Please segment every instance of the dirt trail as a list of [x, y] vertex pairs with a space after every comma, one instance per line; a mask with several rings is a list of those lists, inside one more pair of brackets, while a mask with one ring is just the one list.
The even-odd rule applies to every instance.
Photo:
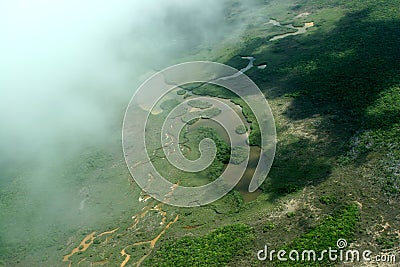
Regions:
[[[77, 247], [73, 249], [71, 253], [65, 256], [64, 255], [63, 261], [66, 262], [68, 261], [70, 257], [76, 253], [86, 251], [90, 246], [93, 242], [95, 238], [94, 236], [96, 232], [93, 232], [91, 233], [85, 237]], [[71, 266], [71, 263], [70, 264]]]
[[96, 236], [97, 237], [102, 237], [100, 236], [111, 234], [115, 232], [120, 229], [119, 227], [112, 230], [108, 231], [106, 231]]
[[122, 263], [121, 263], [120, 267], [124, 267], [129, 261], [131, 256], [125, 252], [125, 248], [126, 249], [125, 247], [121, 252], [122, 257], [123, 256], [127, 256], [126, 257]]
[[[124, 251], [129, 247], [130, 247], [148, 244], [149, 246], [147, 253], [141, 257], [138, 261], [134, 263], [137, 267], [139, 267], [141, 264], [151, 253], [160, 237], [164, 234], [169, 227], [179, 219], [179, 215], [176, 215], [175, 219], [174, 220], [169, 222], [164, 228], [156, 237], [152, 239], [147, 241], [143, 241], [135, 243], [126, 247], [120, 252], [122, 256], [126, 257], [122, 263], [121, 263], [120, 267], [124, 267], [129, 261], [131, 257], [132, 256], [128, 254]], [[163, 221], [165, 221], [165, 217], [163, 217]], [[163, 211], [164, 215], [167, 213]]]
[[[169, 227], [178, 220], [179, 216], [180, 215], [176, 215], [175, 219], [169, 222], [158, 235], [154, 238], [150, 240], [137, 242], [133, 244], [127, 246], [120, 251], [121, 255], [126, 257], [122, 263], [121, 263], [120, 267], [124, 267], [129, 261], [132, 256], [124, 251], [129, 247], [130, 247], [148, 244], [149, 246], [148, 251], [134, 264], [139, 267], [141, 264], [151, 253], [160, 237], [164, 234]], [[167, 212], [162, 209], [163, 203], [159, 203], [150, 209], [150, 205], [143, 207], [143, 212], [138, 215], [133, 216], [134, 220], [134, 224], [128, 228], [130, 230], [135, 229], [138, 224], [142, 218], [144, 218], [149, 211], [152, 210], [158, 211], [158, 212], [162, 217], [160, 225], [164, 225], [167, 219]], [[171, 197], [174, 191], [180, 183], [178, 182], [171, 187], [171, 191], [166, 195], [166, 200]], [[147, 201], [150, 197], [146, 195], [146, 196], [139, 198], [143, 201]]]
[[[76, 248], [73, 249], [70, 254], [64, 256], [63, 261], [64, 262], [70, 261], [69, 262], [69, 266], [72, 266], [72, 261], [71, 261], [68, 259], [76, 253], [86, 251], [93, 243], [95, 239], [95, 238], [114, 233], [115, 232], [120, 228], [118, 226], [118, 228], [108, 231], [103, 232], [96, 236], [95, 237], [96, 232], [93, 232], [87, 235]], [[87, 259], [85, 258], [78, 262], [78, 265], [83, 261]]]
[[[126, 249], [141, 245], [148, 245], [148, 250], [132, 265], [140, 266], [145, 259], [150, 255], [159, 239], [166, 231], [170, 226], [178, 220], [179, 215], [176, 215], [174, 219], [170, 221], [166, 224], [167, 220], [167, 212], [162, 209], [163, 203], [153, 203], [156, 201], [148, 201], [149, 199], [154, 200], [150, 197], [142, 193], [139, 199], [140, 202], [148, 202], [148, 204], [138, 213], [131, 217], [134, 220], [132, 225], [123, 231], [134, 231], [138, 229], [137, 225], [145, 219], [153, 220], [154, 218], [150, 217], [153, 213], [148, 213], [151, 211], [156, 211], [157, 216], [162, 216], [159, 224], [162, 229], [157, 236], [152, 239], [144, 241], [140, 241], [126, 246], [120, 251], [121, 256], [125, 257], [119, 267], [124, 267], [132, 260], [132, 256], [127, 251]], [[68, 266], [73, 267], [73, 261], [69, 259], [76, 253], [85, 251], [92, 245], [96, 238], [99, 238], [106, 235], [111, 235], [122, 228], [118, 227], [112, 230], [105, 231], [97, 235], [93, 232], [86, 236], [77, 247], [72, 250], [69, 254], [64, 256], [63, 262], [69, 262]], [[104, 260], [95, 262], [90, 262], [90, 266], [101, 266], [109, 263], [109, 260], [105, 259]], [[179, 182], [171, 187], [171, 191], [166, 195], [166, 199], [172, 196], [179, 183]], [[76, 263], [76, 267], [82, 262], [89, 259], [85, 257]], [[110, 238], [114, 238], [110, 236], [103, 242], [108, 242]]]
[[[169, 227], [178, 220], [179, 216], [180, 215], [176, 215], [175, 219], [169, 222], [158, 235], [154, 238], [150, 240], [137, 242], [127, 246], [120, 251], [121, 255], [126, 259], [121, 263], [120, 267], [124, 267], [131, 259], [131, 255], [125, 252], [127, 248], [142, 245], [148, 244], [149, 246], [147, 251], [139, 260], [134, 263], [137, 267], [141, 265], [141, 264], [151, 253], [160, 237], [164, 234]], [[167, 219], [167, 212], [162, 209], [163, 203], [159, 203], [152, 208], [151, 209], [149, 205], [144, 207], [142, 212], [140, 214], [133, 216], [134, 220], [134, 224], [128, 228], [130, 230], [135, 229], [140, 221], [142, 219], [152, 210], [158, 211], [162, 218], [160, 224], [160, 225], [164, 225]], [[166, 197], [170, 197], [175, 189], [178, 185], [178, 183], [171, 188], [171, 192]], [[143, 199], [141, 196], [142, 201], [147, 200], [149, 196], [145, 196]]]

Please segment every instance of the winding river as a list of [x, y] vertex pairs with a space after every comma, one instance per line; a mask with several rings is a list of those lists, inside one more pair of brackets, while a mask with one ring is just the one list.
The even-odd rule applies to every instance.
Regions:
[[[93, 232], [85, 236], [71, 252], [63, 257], [63, 261], [70, 266], [76, 266], [85, 261], [92, 266], [99, 265], [103, 266], [109, 264], [108, 258], [112, 255], [103, 255], [104, 259], [98, 262], [94, 262], [90, 261], [90, 257], [85, 257], [78, 262], [71, 258], [76, 254], [80, 254], [91, 248], [93, 243], [103, 236], [108, 236], [102, 243], [102, 245], [113, 242], [116, 246], [116, 240], [125, 235], [129, 236], [139, 229], [139, 224], [143, 224], [142, 228], [147, 225], [149, 220], [160, 220], [158, 229], [154, 229], [157, 234], [154, 238], [144, 241], [134, 242], [121, 248], [119, 267], [125, 267], [128, 263], [134, 266], [140, 266], [143, 261], [150, 255], [157, 242], [170, 226], [178, 221], [179, 214], [167, 219], [167, 212], [162, 209], [162, 203], [156, 204], [155, 200], [147, 195], [142, 193], [138, 202], [148, 202], [142, 211], [132, 216], [132, 225], [126, 229], [117, 228], [97, 234]], [[251, 193], [247, 191], [258, 162], [260, 151], [260, 147], [250, 147], [249, 161], [246, 170], [238, 184], [234, 188], [239, 191], [245, 202], [253, 201], [263, 192], [259, 189]], [[291, 24], [283, 25], [278, 21], [272, 19], [267, 23], [280, 27], [285, 27], [297, 31], [274, 36], [268, 41], [273, 41], [285, 38], [289, 36], [303, 34], [307, 31], [307, 29], [314, 26], [313, 22], [306, 23], [301, 27], [296, 27]], [[211, 120], [207, 119], [202, 119], [188, 127], [190, 128], [202, 126], [214, 128], [225, 141], [229, 142], [227, 134], [223, 127]], [[242, 74], [254, 67], [261, 69], [265, 69], [267, 65], [254, 66], [255, 58], [251, 56], [241, 57], [249, 61], [248, 65], [231, 76], [221, 77], [216, 79], [230, 79]], [[129, 248], [141, 246], [145, 251], [144, 255], [138, 259], [133, 260], [128, 252]], [[242, 113], [241, 107], [226, 99], [217, 99], [223, 101], [234, 109], [244, 122], [246, 121]], [[162, 112], [161, 107], [157, 106], [150, 112], [156, 115]], [[84, 194], [85, 198], [81, 203], [82, 210], [88, 195]], [[141, 106], [142, 109], [149, 111], [149, 107]], [[173, 194], [175, 187], [172, 187], [170, 193]], [[158, 213], [150, 213], [150, 211], [155, 211]]]
[[304, 26], [300, 27], [296, 27], [292, 25], [294, 24], [283, 25], [278, 21], [273, 19], [269, 19], [271, 20], [267, 23], [270, 24], [280, 27], [284, 27], [290, 29], [296, 30], [295, 32], [285, 33], [286, 34], [277, 35], [268, 40], [271, 41], [273, 41], [285, 38], [289, 36], [292, 36], [306, 33], [307, 29], [314, 26], [314, 22], [310, 22], [304, 23]]

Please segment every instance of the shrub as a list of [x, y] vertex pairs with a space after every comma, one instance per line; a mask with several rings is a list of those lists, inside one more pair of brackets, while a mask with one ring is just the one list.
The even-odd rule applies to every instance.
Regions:
[[[349, 242], [349, 241], [353, 240], [357, 222], [359, 221], [359, 212], [358, 208], [354, 203], [341, 208], [335, 213], [327, 217], [322, 223], [311, 230], [292, 241], [290, 244], [286, 245], [280, 248], [286, 251], [297, 250], [297, 251], [314, 250], [317, 255], [321, 255], [321, 252], [329, 248], [337, 248], [337, 241], [340, 239], [344, 239]], [[313, 262], [312, 261], [296, 262], [295, 266], [328, 266], [335, 265], [337, 262], [329, 262], [329, 260], [326, 256], [323, 261]], [[294, 262], [279, 262], [276, 266], [293, 266]]]
[[192, 107], [201, 109], [205, 109], [209, 108], [213, 106], [211, 103], [204, 101], [196, 99], [188, 101], [188, 105]]
[[164, 267], [174, 266], [178, 267], [183, 266], [225, 266], [231, 261], [234, 256], [244, 254], [243, 248], [255, 239], [254, 238], [253, 230], [250, 226], [243, 224], [235, 224], [222, 227], [202, 237], [191, 237], [187, 236], [175, 241], [170, 241], [163, 244], [156, 253], [156, 254], [150, 261], [150, 266], [166, 266]]
[[266, 223], [268, 224], [264, 225], [262, 230], [264, 233], [269, 231], [270, 230], [274, 229], [275, 228], [275, 224], [274, 224], [270, 222], [271, 223]]
[[245, 134], [247, 131], [247, 127], [246, 127], [243, 125], [238, 125], [240, 126], [236, 127], [235, 132], [240, 135]]
[[336, 197], [331, 195], [324, 195], [326, 196], [321, 196], [319, 200], [322, 204], [328, 205], [336, 203], [337, 201]]
[[182, 89], [181, 89], [177, 91], [177, 95], [185, 95], [186, 94], [186, 90]]

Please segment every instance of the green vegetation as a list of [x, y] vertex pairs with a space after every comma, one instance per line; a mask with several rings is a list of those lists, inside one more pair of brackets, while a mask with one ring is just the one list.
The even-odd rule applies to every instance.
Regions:
[[259, 126], [256, 120], [255, 116], [248, 105], [235, 94], [229, 90], [216, 85], [210, 84], [192, 84], [191, 87], [185, 87], [186, 90], [191, 90], [193, 94], [199, 95], [210, 96], [227, 99], [230, 99], [234, 104], [239, 105], [242, 109], [243, 114], [250, 126], [249, 144], [253, 146], [261, 146], [261, 138], [260, 133]]
[[203, 119], [210, 119], [220, 114], [221, 112], [221, 110], [215, 107], [207, 109], [204, 110], [191, 112], [187, 113], [181, 118], [183, 122], [187, 122], [191, 121], [193, 117], [195, 117]]
[[209, 119], [214, 117], [220, 114], [221, 112], [222, 111], [218, 108], [214, 107], [213, 108], [207, 109], [203, 111], [202, 110], [201, 117], [201, 118], [205, 119]]
[[285, 215], [289, 218], [291, 218], [296, 216], [296, 213], [294, 212], [289, 212]]
[[164, 177], [175, 183], [180, 181], [182, 185], [189, 186], [196, 186], [208, 183], [218, 178], [223, 171], [225, 166], [229, 161], [231, 150], [224, 140], [220, 137], [214, 129], [210, 128], [196, 126], [192, 131], [183, 131], [179, 140], [183, 140], [181, 146], [183, 149], [183, 153], [189, 160], [194, 160], [200, 157], [200, 153], [198, 149], [200, 141], [206, 138], [212, 139], [216, 146], [217, 150], [215, 159], [210, 166], [206, 169], [197, 173], [188, 173], [180, 170], [171, 165], [169, 161], [165, 159], [163, 151], [157, 147], [157, 143], [150, 141], [154, 139], [157, 140], [160, 136], [156, 133], [152, 133], [153, 135], [149, 136], [148, 147], [149, 150], [156, 149], [157, 153], [152, 157], [153, 164], [160, 173]]
[[188, 101], [188, 105], [190, 105], [192, 107], [201, 109], [205, 109], [209, 108], [213, 106], [211, 103], [205, 101], [199, 100], [193, 99], [195, 100], [192, 100]]
[[235, 256], [239, 256], [245, 254], [244, 248], [255, 239], [252, 228], [244, 224], [236, 224], [222, 227], [202, 237], [184, 237], [178, 240], [165, 242], [158, 250], [148, 263], [148, 266], [170, 267], [171, 266], [181, 267], [192, 266], [226, 266]]
[[186, 90], [182, 89], [181, 89], [177, 91], [177, 95], [185, 95], [186, 94]]
[[160, 104], [160, 108], [164, 110], [165, 111], [170, 111], [179, 104], [179, 101], [175, 99], [169, 99], [164, 101]]
[[328, 205], [335, 204], [337, 202], [337, 198], [335, 196], [329, 195], [323, 195], [325, 196], [321, 196], [319, 200], [322, 204]]
[[236, 212], [239, 212], [241, 208], [243, 208], [245, 204], [244, 201], [243, 197], [242, 196], [238, 191], [234, 189], [235, 190], [233, 190], [228, 194], [231, 194], [235, 200], [236, 204], [235, 202], [237, 208]]
[[[193, 125], [194, 124], [200, 120], [199, 118], [194, 118], [196, 119], [187, 120], [189, 121], [184, 121], [185, 122], [189, 125]], [[181, 119], [183, 120], [183, 118]]]
[[[359, 214], [358, 207], [352, 204], [344, 207], [339, 210], [334, 214], [329, 216], [318, 226], [306, 233], [295, 239], [289, 244], [282, 247], [283, 250], [288, 251], [295, 250], [299, 251], [308, 250], [314, 250], [319, 256], [323, 250], [331, 248], [337, 248], [337, 241], [340, 239], [344, 239], [348, 242], [354, 240], [357, 222], [359, 221]], [[276, 266], [322, 266], [320, 265], [326, 266], [335, 265], [335, 262], [331, 262], [326, 257], [324, 261], [316, 262], [309, 261], [301, 262], [281, 262], [276, 264]]]
[[[200, 47], [191, 59], [207, 58], [241, 69], [248, 63], [239, 56], [252, 54], [257, 60], [255, 64], [268, 63], [265, 70], [254, 68], [245, 73], [260, 87], [268, 100], [275, 118], [278, 135], [277, 151], [272, 168], [256, 199], [246, 200], [243, 192], [234, 190], [216, 202], [206, 206], [190, 209], [165, 207], [168, 212], [167, 223], [178, 213], [180, 219], [167, 230], [143, 265], [154, 266], [259, 266], [253, 254], [267, 242], [285, 250], [324, 249], [336, 247], [336, 242], [340, 237], [360, 247], [370, 243], [373, 248], [395, 250], [400, 244], [395, 229], [400, 229], [398, 217], [400, 190], [400, 64], [399, 36], [400, 14], [397, 0], [374, 1], [370, 0], [280, 0], [256, 1], [250, 11], [239, 1], [230, 1], [226, 11], [226, 20], [243, 25], [243, 36], [236, 38], [233, 33], [227, 41], [217, 48]], [[2, 170], [13, 182], [0, 189], [0, 205], [4, 215], [0, 220], [5, 227], [0, 230], [0, 255], [11, 255], [3, 261], [11, 266], [32, 247], [37, 252], [46, 246], [57, 259], [49, 264], [46, 258], [35, 260], [41, 265], [58, 265], [62, 256], [70, 252], [71, 245], [65, 249], [66, 240], [71, 237], [75, 247], [85, 235], [99, 228], [110, 229], [110, 224], [126, 229], [132, 225], [132, 207], [141, 210], [135, 203], [141, 191], [135, 186], [127, 190], [126, 182], [128, 175], [120, 150], [119, 131], [112, 146], [115, 150], [90, 148], [65, 166], [58, 166], [49, 172], [61, 173], [65, 180], [61, 186], [72, 190], [61, 192], [67, 197], [74, 196], [73, 203], [77, 208], [68, 218], [59, 217], [56, 227], [49, 229], [21, 229], [24, 246], [17, 240], [6, 240], [14, 218], [30, 223], [35, 212], [33, 205], [19, 211], [16, 207], [32, 184], [20, 182], [21, 173], [30, 173], [29, 165], [21, 172]], [[216, 130], [195, 126], [199, 119], [191, 120], [185, 108], [176, 113], [191, 127], [191, 131], [183, 131], [180, 138], [182, 151], [189, 160], [199, 158], [198, 143], [205, 138], [213, 139], [217, 147], [217, 157], [208, 169], [196, 174], [180, 172], [165, 160], [162, 150], [157, 150], [151, 159], [158, 170], [171, 181], [187, 186], [203, 185], [219, 176], [228, 162], [231, 149]], [[140, 230], [117, 234], [117, 240], [103, 245], [103, 239], [94, 239], [94, 250], [73, 256], [80, 261], [93, 253], [97, 261], [105, 260], [102, 255], [110, 255], [110, 263], [121, 262], [120, 250], [134, 241], [148, 240], [160, 232], [159, 213], [151, 211], [158, 216], [140, 224]], [[228, 99], [241, 106], [249, 124], [251, 145], [260, 145], [260, 131], [251, 109], [233, 93], [218, 86], [198, 83], [183, 86], [174, 96], [180, 100], [195, 95], [207, 95]], [[315, 25], [304, 34], [269, 42], [271, 37], [291, 30], [267, 24], [271, 17], [285, 24], [301, 25], [314, 20]], [[151, 152], [159, 147], [159, 126], [167, 112], [150, 116], [148, 147]], [[201, 118], [211, 118], [222, 112], [206, 103], [192, 100], [190, 106], [202, 109]], [[83, 186], [90, 188], [90, 198], [86, 204], [91, 211], [87, 214], [78, 210], [82, 199], [79, 192]], [[64, 234], [61, 226], [76, 222], [77, 217], [84, 226]], [[128, 247], [127, 252], [132, 253], [130, 264], [142, 256], [142, 247]], [[171, 111], [179, 102], [176, 98], [161, 103], [163, 111]], [[42, 195], [31, 201], [42, 209], [49, 204]], [[233, 160], [240, 163], [243, 158], [243, 151], [232, 148]], [[50, 184], [48, 192], [59, 192], [59, 187]], [[278, 266], [296, 266], [293, 262], [283, 263], [273, 262]], [[238, 127], [235, 133], [244, 134], [248, 128]], [[99, 196], [107, 191], [107, 203]], [[318, 266], [329, 266], [337, 263], [323, 262]], [[302, 262], [298, 266], [314, 266], [309, 262]], [[123, 192], [124, 202], [115, 197]], [[37, 236], [39, 231], [46, 233], [48, 237]], [[94, 218], [102, 218], [101, 227]], [[251, 227], [236, 223], [247, 222]], [[310, 14], [296, 17], [305, 12]]]
[[[195, 147], [195, 144], [197, 144], [202, 140], [206, 138], [209, 138], [213, 140], [216, 145], [217, 149], [217, 152], [216, 157], [217, 161], [223, 163], [227, 163], [229, 162], [230, 154], [230, 148], [225, 142], [216, 132], [216, 131], [210, 128], [202, 127], [198, 127], [196, 130], [189, 132], [185, 135], [186, 138], [190, 140], [188, 145], [192, 146], [190, 147]], [[199, 157], [199, 154], [195, 155]]]
[[246, 160], [246, 159], [248, 156], [248, 154], [246, 148], [242, 147], [233, 147], [231, 151], [232, 155], [231, 156], [231, 162], [234, 164], [239, 164]]
[[396, 246], [400, 245], [400, 237], [395, 233], [384, 233], [384, 234], [377, 238], [376, 239], [377, 244], [383, 249], [390, 249]]
[[247, 131], [247, 127], [243, 125], [240, 125], [236, 127], [235, 132], [240, 135], [245, 134]]
[[218, 86], [219, 85], [201, 83], [199, 84], [194, 83], [190, 85], [185, 87], [186, 90], [190, 91], [194, 94], [197, 95], [201, 95], [217, 97], [219, 98], [230, 99], [236, 96], [233, 92], [225, 88]]
[[263, 226], [263, 232], [267, 232], [274, 229], [276, 226], [274, 223], [271, 222]]
[[285, 183], [287, 184], [284, 184], [275, 188], [276, 192], [280, 195], [285, 195], [294, 193], [300, 190], [300, 186], [299, 186], [295, 184]]
[[[236, 213], [226, 202], [237, 202], [231, 193], [212, 205], [188, 212], [180, 218], [182, 225], [203, 225], [182, 233], [182, 228], [170, 229], [171, 233], [160, 245], [146, 264], [150, 266], [211, 265], [206, 259], [212, 259], [215, 264], [238, 266], [257, 266], [258, 262], [253, 262], [254, 256], [238, 254], [234, 257], [216, 259], [212, 251], [220, 252], [210, 240], [210, 230], [242, 221], [249, 222], [257, 232], [256, 239], [243, 245], [243, 251], [253, 252], [266, 242], [274, 243], [283, 249], [314, 249], [318, 251], [331, 247], [335, 248], [337, 239], [343, 238], [358, 245], [368, 243], [389, 249], [399, 245], [391, 232], [376, 236], [384, 219], [394, 230], [400, 227], [398, 220], [400, 181], [399, 177], [400, 143], [400, 100], [400, 74], [397, 67], [400, 63], [398, 26], [400, 22], [400, 14], [396, 0], [375, 1], [311, 0], [255, 2], [256, 8], [249, 11], [238, 1], [234, 1], [226, 10], [228, 20], [234, 22], [251, 21], [245, 28], [244, 35], [239, 40], [208, 52], [218, 61], [239, 69], [244, 67], [246, 63], [239, 55], [253, 55], [257, 64], [267, 63], [269, 67], [264, 70], [254, 68], [245, 73], [261, 88], [267, 98], [275, 117], [279, 140], [275, 160], [268, 177], [262, 186], [262, 194], [254, 201], [241, 204]], [[249, 107], [229, 91], [214, 85], [192, 84], [182, 87], [196, 95], [207, 95], [228, 99], [241, 106], [250, 128], [250, 145], [260, 145], [259, 127]], [[269, 18], [273, 18], [284, 24], [300, 25], [312, 21], [316, 24], [304, 34], [269, 42], [270, 38], [278, 34], [287, 33], [289, 29], [266, 24]], [[270, 206], [277, 207], [280, 216], [271, 216]], [[188, 133], [187, 138], [194, 142], [189, 147], [196, 147], [196, 138]], [[196, 158], [198, 151], [187, 151], [188, 157]], [[307, 262], [297, 264], [303, 266], [313, 266]], [[329, 262], [322, 262], [319, 266], [329, 266]], [[355, 202], [360, 206], [342, 204]], [[305, 12], [310, 13], [301, 17], [296, 17]], [[228, 160], [220, 154], [220, 160]], [[237, 134], [245, 132], [242, 127]]]

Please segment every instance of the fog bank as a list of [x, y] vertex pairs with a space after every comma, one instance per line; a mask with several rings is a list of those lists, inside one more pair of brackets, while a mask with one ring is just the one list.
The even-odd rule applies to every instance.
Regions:
[[[0, 266], [2, 258], [16, 257], [14, 246], [19, 247], [18, 259], [29, 254], [28, 250], [45, 243], [63, 242], [86, 218], [92, 225], [121, 213], [125, 206], [112, 207], [110, 203], [122, 203], [129, 197], [127, 189], [121, 192], [125, 199], [113, 193], [109, 201], [106, 190], [117, 190], [128, 187], [126, 166], [121, 165], [122, 151], [120, 140], [121, 125], [125, 108], [138, 85], [153, 72], [163, 68], [187, 54], [193, 52], [196, 46], [205, 44], [211, 46], [236, 29], [237, 25], [228, 24], [224, 17], [226, 10], [223, 2], [210, 0], [170, 1], [154, 0], [150, 1], [72, 0], [12, 0], [0, 2], [0, 194], [2, 215], [0, 221]], [[96, 202], [97, 208], [86, 213], [81, 211]], [[107, 166], [116, 163], [117, 169], [111, 172]], [[106, 154], [101, 150], [105, 147], [113, 152]], [[200, 56], [197, 60], [211, 60]], [[113, 208], [103, 210], [108, 205]]]

